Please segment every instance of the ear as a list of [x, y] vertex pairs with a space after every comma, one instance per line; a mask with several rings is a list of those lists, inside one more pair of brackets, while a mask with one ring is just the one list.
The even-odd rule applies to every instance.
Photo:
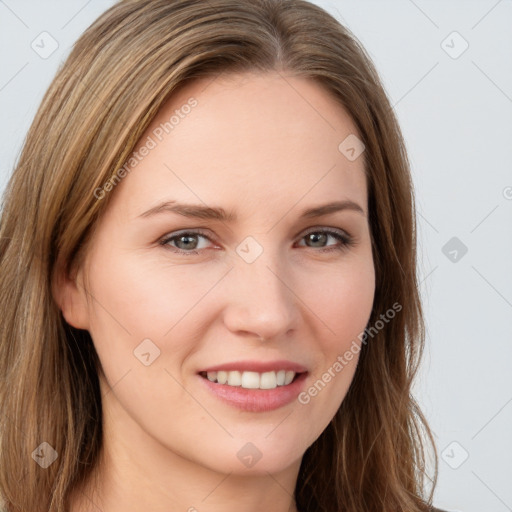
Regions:
[[86, 294], [83, 283], [83, 274], [81, 268], [72, 276], [68, 276], [64, 269], [64, 265], [59, 261], [56, 265], [54, 275], [52, 281], [52, 293], [55, 301], [68, 324], [79, 329], [89, 329], [89, 319], [88, 304]]

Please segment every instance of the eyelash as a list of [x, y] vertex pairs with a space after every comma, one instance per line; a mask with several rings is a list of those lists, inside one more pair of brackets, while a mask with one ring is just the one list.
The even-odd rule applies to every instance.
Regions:
[[[323, 253], [335, 251], [344, 251], [356, 244], [355, 238], [341, 231], [330, 229], [320, 228], [313, 228], [302, 236], [300, 240], [313, 233], [320, 233], [329, 235], [341, 242], [341, 245], [335, 245], [317, 249], [317, 251]], [[183, 231], [177, 234], [173, 234], [172, 236], [166, 236], [159, 241], [159, 245], [170, 248], [172, 252], [189, 256], [189, 255], [198, 255], [203, 249], [186, 251], [168, 245], [170, 241], [186, 235], [190, 235], [194, 236], [199, 235], [213, 243], [213, 241], [203, 230], [192, 230], [190, 231]], [[314, 247], [309, 247], [305, 246], [306, 248], [315, 249]]]

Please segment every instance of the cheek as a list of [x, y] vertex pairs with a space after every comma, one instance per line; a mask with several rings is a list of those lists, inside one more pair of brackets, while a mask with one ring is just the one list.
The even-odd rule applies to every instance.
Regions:
[[304, 301], [314, 313], [314, 325], [318, 326], [315, 335], [318, 358], [313, 374], [308, 386], [298, 401], [308, 410], [311, 415], [321, 419], [321, 423], [326, 426], [338, 409], [348, 390], [353, 378], [359, 358], [362, 336], [370, 318], [373, 304], [375, 288], [375, 277], [373, 263], [371, 259], [355, 259], [348, 264], [340, 263], [334, 271], [318, 272], [315, 280], [308, 280], [301, 293], [308, 299]]
[[218, 279], [210, 273], [204, 279], [190, 267], [148, 262], [126, 256], [110, 257], [98, 254], [90, 265], [90, 292], [93, 297], [91, 305], [91, 335], [108, 383], [125, 410], [142, 425], [149, 422], [152, 417], [158, 425], [167, 426], [178, 438], [182, 430], [173, 431], [169, 426], [176, 423], [176, 412], [171, 408], [159, 410], [155, 417], [155, 404], [180, 404], [180, 428], [194, 433], [194, 421], [197, 421], [198, 405], [183, 388], [182, 362], [196, 345], [197, 338], [192, 327], [201, 309], [201, 299]]
[[323, 334], [317, 332], [318, 340], [323, 340], [323, 351], [331, 356], [343, 352], [359, 334], [363, 332], [368, 322], [372, 310], [375, 290], [375, 276], [372, 258], [352, 257], [345, 260], [341, 259], [338, 265], [334, 263], [323, 271], [316, 271], [314, 277], [303, 280], [303, 284], [299, 291], [300, 297], [316, 316], [315, 325], [323, 324]]
[[122, 256], [113, 261], [106, 260], [101, 266], [97, 264], [92, 285], [94, 294], [103, 307], [95, 307], [96, 316], [98, 320], [109, 325], [115, 321], [123, 327], [125, 335], [131, 333], [133, 340], [144, 337], [161, 339], [194, 309], [199, 306], [201, 301], [222, 275], [223, 270], [190, 265], [167, 263], [162, 257], [156, 261], [151, 258], [144, 259], [130, 256]]
[[[225, 267], [218, 265], [180, 265], [169, 263], [163, 258], [143, 258], [126, 255], [97, 254], [90, 267], [90, 282], [92, 301], [90, 332], [107, 380], [112, 386], [130, 372], [128, 380], [136, 379], [138, 386], [133, 391], [133, 398], [140, 395], [142, 404], [154, 393], [155, 387], [167, 391], [170, 402], [187, 399], [179, 396], [181, 388], [171, 379], [170, 375], [183, 382], [184, 364], [189, 355], [200, 348], [205, 326], [215, 315], [216, 309], [209, 300], [208, 293], [222, 278], [226, 271]], [[145, 366], [144, 361], [151, 365]]]

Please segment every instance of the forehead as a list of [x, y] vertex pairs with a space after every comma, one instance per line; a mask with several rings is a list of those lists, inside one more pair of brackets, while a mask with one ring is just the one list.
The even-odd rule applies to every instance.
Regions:
[[337, 148], [348, 135], [358, 135], [354, 122], [344, 108], [319, 85], [311, 80], [277, 73], [259, 74], [243, 73], [198, 79], [181, 88], [164, 104], [134, 149], [138, 153], [144, 146], [152, 148], [138, 157], [127, 176], [117, 187], [115, 202], [131, 217], [159, 200], [174, 198], [185, 201], [221, 204], [237, 212], [240, 207], [261, 207], [261, 200], [269, 208], [284, 204], [291, 206], [304, 198], [303, 207], [314, 202], [351, 198], [366, 206], [366, 185], [363, 157], [350, 162]]

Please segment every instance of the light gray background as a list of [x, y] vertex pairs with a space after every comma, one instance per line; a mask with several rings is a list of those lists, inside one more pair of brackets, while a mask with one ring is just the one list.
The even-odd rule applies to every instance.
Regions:
[[[373, 57], [399, 118], [409, 151], [416, 191], [421, 284], [426, 316], [428, 345], [415, 393], [433, 429], [441, 456], [435, 504], [450, 511], [479, 512], [512, 512], [512, 373], [509, 368], [512, 357], [512, 6], [511, 0], [453, 1], [400, 0], [386, 1], [316, 1], [352, 30]], [[59, 65], [68, 54], [72, 44], [94, 19], [115, 2], [111, 0], [0, 0], [0, 104], [1, 108], [0, 191], [4, 188], [36, 110]], [[32, 40], [41, 46], [41, 33], [46, 30], [58, 43], [58, 49], [46, 59], [40, 57], [31, 47]], [[461, 244], [467, 246], [467, 253], [462, 255]], [[47, 52], [51, 40], [44, 41]]]

